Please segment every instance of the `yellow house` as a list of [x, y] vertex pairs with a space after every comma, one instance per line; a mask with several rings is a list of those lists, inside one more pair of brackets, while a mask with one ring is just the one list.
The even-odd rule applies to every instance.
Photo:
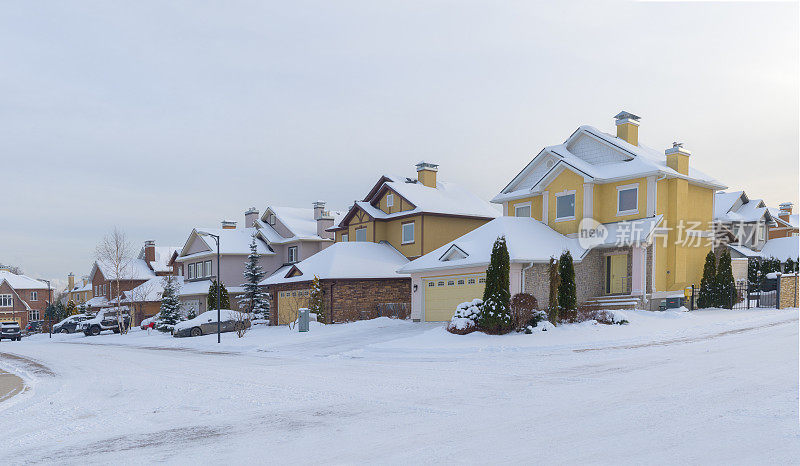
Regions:
[[412, 285], [422, 292], [412, 297], [412, 318], [422, 320], [447, 320], [457, 304], [482, 296], [480, 279], [485, 272], [492, 243], [499, 236], [506, 236], [511, 262], [511, 291], [533, 294], [540, 303], [547, 303], [549, 286], [547, 270], [549, 259], [569, 249], [575, 263], [578, 302], [586, 306], [638, 307], [645, 305], [654, 310], [666, 297], [682, 295], [685, 287], [699, 284], [705, 257], [712, 247], [713, 233], [714, 193], [726, 187], [690, 165], [691, 153], [678, 142], [662, 152], [641, 145], [638, 137], [640, 117], [623, 111], [616, 116], [616, 136], [589, 126], [581, 126], [562, 144], [545, 147], [491, 201], [502, 205], [505, 218], [516, 217], [521, 221], [507, 222], [494, 221], [407, 264], [400, 271], [411, 275]]
[[76, 283], [74, 274], [70, 273], [68, 276], [68, 284], [65, 296], [65, 304], [71, 300], [78, 306], [92, 299], [93, 295], [92, 285], [88, 281], [87, 279], [83, 279], [81, 284]]
[[499, 211], [483, 200], [454, 184], [437, 180], [438, 165], [426, 162], [416, 164], [417, 178], [383, 175], [361, 202], [356, 202], [338, 224], [328, 230], [335, 232], [335, 242], [361, 241], [388, 243], [409, 259], [417, 258], [475, 229], [499, 216]]

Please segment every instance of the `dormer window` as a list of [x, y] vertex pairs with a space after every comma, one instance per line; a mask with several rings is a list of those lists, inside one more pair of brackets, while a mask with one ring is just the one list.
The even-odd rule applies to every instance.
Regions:
[[391, 194], [387, 194], [386, 201], [387, 207], [393, 207], [394, 203], [394, 195], [390, 193]]
[[270, 213], [268, 217], [268, 224], [274, 226], [276, 222], [276, 219], [274, 214]]
[[288, 262], [291, 263], [296, 263], [298, 260], [298, 255], [297, 246], [293, 246], [288, 248]]

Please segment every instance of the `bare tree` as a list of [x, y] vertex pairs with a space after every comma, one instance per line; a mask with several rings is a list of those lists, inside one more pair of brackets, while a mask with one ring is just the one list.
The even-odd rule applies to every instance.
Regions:
[[5, 265], [2, 263], [0, 263], [0, 269], [6, 269], [12, 273], [18, 275], [23, 275], [23, 271], [20, 267], [13, 265], [7, 264], [9, 265]]
[[96, 259], [105, 266], [112, 276], [105, 278], [110, 278], [115, 282], [116, 288], [111, 290], [116, 296], [118, 325], [121, 334], [127, 333], [130, 320], [126, 323], [122, 316], [122, 310], [120, 305], [122, 297], [121, 286], [121, 281], [125, 280], [130, 272], [131, 262], [133, 255], [133, 250], [129, 241], [125, 233], [116, 226], [112, 231], [101, 240], [96, 249]]

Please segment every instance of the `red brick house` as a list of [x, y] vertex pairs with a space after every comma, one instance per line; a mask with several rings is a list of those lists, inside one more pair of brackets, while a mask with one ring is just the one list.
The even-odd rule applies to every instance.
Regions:
[[373, 318], [401, 309], [410, 311], [411, 281], [408, 275], [399, 274], [395, 271], [408, 262], [407, 258], [388, 243], [356, 242], [342, 242], [331, 246], [303, 261], [283, 267], [262, 282], [270, 295], [271, 323], [280, 325], [292, 322], [296, 319], [298, 308], [309, 307], [313, 280], [318, 276], [323, 292], [323, 303], [326, 323], [338, 323]]
[[49, 291], [47, 283], [24, 275], [15, 274], [6, 269], [0, 269], [0, 321], [17, 321], [23, 329], [30, 321], [43, 319], [48, 302], [52, 300], [52, 291]]

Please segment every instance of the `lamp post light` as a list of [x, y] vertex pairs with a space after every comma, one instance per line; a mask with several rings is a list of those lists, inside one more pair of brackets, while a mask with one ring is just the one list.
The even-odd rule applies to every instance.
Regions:
[[52, 338], [52, 328], [51, 315], [52, 311], [51, 306], [52, 306], [51, 301], [51, 281], [44, 279], [40, 280], [46, 282], [48, 286], [48, 294], [47, 305], [45, 309], [45, 313], [47, 314], [47, 319], [49, 331], [49, 338]]
[[220, 266], [220, 236], [204, 231], [197, 231], [199, 235], [212, 237], [215, 241], [217, 249], [217, 264], [216, 291], [217, 297], [216, 301], [217, 307], [217, 328], [218, 344], [221, 343], [221, 325], [220, 296], [221, 283]]

